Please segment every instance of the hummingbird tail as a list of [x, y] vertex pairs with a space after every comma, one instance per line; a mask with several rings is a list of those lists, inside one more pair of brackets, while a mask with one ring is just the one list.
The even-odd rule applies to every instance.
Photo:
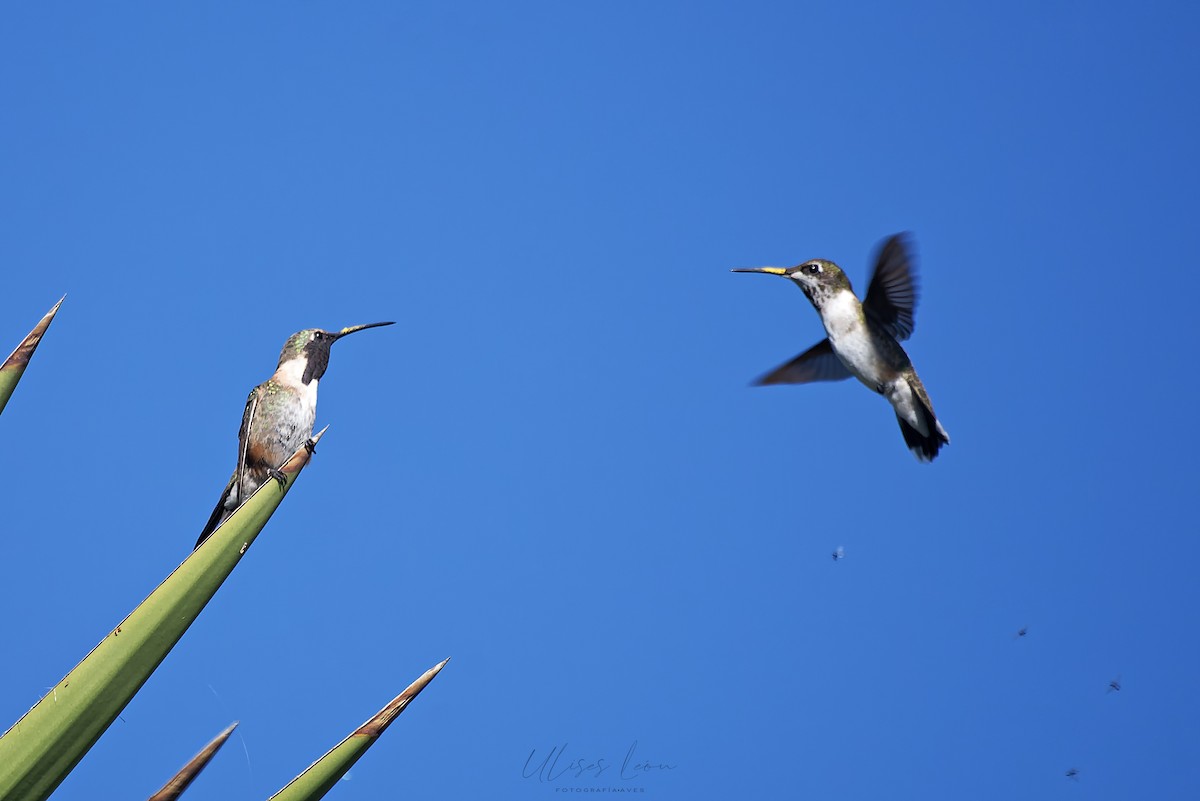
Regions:
[[907, 446], [921, 462], [930, 462], [937, 456], [942, 446], [950, 442], [948, 435], [931, 410], [922, 403], [917, 403], [916, 407], [922, 416], [922, 421], [930, 434], [924, 435], [897, 414], [897, 419]]
[[196, 543], [194, 549], [199, 547], [223, 521], [222, 516], [224, 511], [223, 504], [219, 504], [205, 526]]
[[236, 480], [236, 476], [226, 488], [211, 515], [196, 543], [194, 549], [199, 547], [212, 533], [214, 530], [230, 516], [231, 512], [227, 507], [228, 499]]

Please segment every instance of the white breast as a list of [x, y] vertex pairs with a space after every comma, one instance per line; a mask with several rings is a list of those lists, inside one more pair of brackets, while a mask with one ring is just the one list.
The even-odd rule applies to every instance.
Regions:
[[852, 334], [861, 327], [861, 306], [858, 300], [850, 291], [840, 291], [828, 298], [822, 306], [822, 318], [832, 342]]
[[293, 390], [297, 393], [298, 403], [296, 414], [300, 428], [308, 432], [304, 434], [304, 440], [309, 437], [314, 424], [319, 380], [313, 379], [307, 384], [302, 383], [303, 373], [306, 367], [305, 359], [291, 359], [279, 367], [273, 377], [276, 382]]
[[850, 291], [841, 291], [826, 300], [822, 308], [822, 318], [834, 352], [853, 375], [874, 391], [879, 387], [882, 379], [872, 368], [874, 363], [871, 338], [863, 323], [861, 305], [856, 297]]

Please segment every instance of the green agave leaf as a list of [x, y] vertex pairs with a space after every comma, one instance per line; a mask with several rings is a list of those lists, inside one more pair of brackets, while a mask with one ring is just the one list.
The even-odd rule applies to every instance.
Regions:
[[179, 797], [206, 766], [220, 749], [239, 724], [234, 722], [211, 741], [173, 776], [161, 789], [149, 797], [148, 801], [173, 801]]
[[4, 409], [33, 354], [65, 298], [65, 295], [47, 313], [9, 356], [0, 367], [0, 413]]
[[[48, 797], [102, 734], [166, 656], [236, 566], [311, 457], [302, 446], [281, 469], [287, 479], [282, 489], [274, 480], [266, 482], [77, 665], [58, 684], [0, 738], [0, 800], [40, 801]], [[185, 547], [191, 540], [185, 537], [179, 540]]]
[[440, 671], [449, 662], [448, 658], [427, 671], [387, 705], [272, 797], [268, 801], [315, 801], [323, 797], [357, 761], [391, 723]]

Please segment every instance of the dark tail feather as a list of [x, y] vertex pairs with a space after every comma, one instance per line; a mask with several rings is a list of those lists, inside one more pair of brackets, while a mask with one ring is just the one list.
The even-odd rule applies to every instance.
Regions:
[[922, 435], [919, 431], [898, 416], [897, 419], [907, 446], [917, 457], [920, 461], [927, 462], [932, 461], [938, 454], [942, 445], [950, 443], [949, 437], [930, 409], [922, 403], [915, 404], [922, 415], [926, 429], [931, 432], [929, 436]]
[[198, 548], [228, 516], [225, 510], [225, 503], [232, 486], [232, 482], [222, 494], [222, 495], [198, 539], [194, 548]]

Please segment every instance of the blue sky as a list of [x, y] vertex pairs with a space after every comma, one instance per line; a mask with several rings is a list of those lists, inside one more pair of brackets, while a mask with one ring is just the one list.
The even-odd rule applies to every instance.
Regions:
[[[231, 720], [242, 727], [186, 797], [264, 799], [441, 658], [452, 662], [329, 797], [547, 798], [597, 787], [640, 787], [648, 798], [1180, 798], [1200, 789], [1196, 383], [1197, 53], [1197, 11], [1183, 3], [878, 4], [120, 4], [102, 9], [22, 3], [0, 11], [0, 348], [11, 348], [64, 292], [68, 299], [2, 418], [7, 523], [0, 558], [5, 644], [0, 651], [0, 727], [16, 720], [187, 554], [230, 472], [245, 393], [270, 374], [285, 338], [300, 328], [397, 320], [338, 344], [322, 387], [317, 426], [331, 425], [312, 464], [221, 592], [55, 798], [144, 797]], [[897, 230], [914, 232], [923, 286], [908, 347], [953, 442], [931, 466], [911, 458], [885, 402], [852, 382], [759, 389], [747, 382], [823, 336], [803, 295], [776, 277], [730, 275], [729, 267], [835, 259], [862, 291], [878, 241]], [[522, 776], [552, 750], [615, 766], [602, 776]], [[635, 741], [637, 759], [674, 767], [630, 781], [612, 777]]]

